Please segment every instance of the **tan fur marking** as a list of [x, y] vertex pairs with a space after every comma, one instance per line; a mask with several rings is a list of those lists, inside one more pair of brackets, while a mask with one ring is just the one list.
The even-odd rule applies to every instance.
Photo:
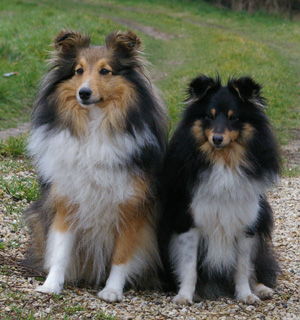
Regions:
[[215, 117], [216, 111], [215, 109], [211, 109], [211, 113], [213, 117]]
[[145, 245], [144, 243], [148, 238], [142, 235], [147, 232], [149, 221], [149, 216], [151, 213], [151, 202], [149, 199], [149, 182], [137, 177], [134, 189], [135, 189], [136, 195], [125, 203], [119, 206], [122, 217], [122, 221], [117, 233], [114, 253], [113, 258], [113, 264], [123, 264], [131, 260], [134, 253], [137, 248]]
[[[239, 135], [239, 132], [234, 130], [229, 131], [231, 130], [226, 129], [224, 133], [217, 133], [223, 137], [223, 141], [221, 145], [222, 147], [226, 147], [228, 145], [232, 142], [238, 139]], [[213, 139], [214, 133], [215, 135], [214, 129], [206, 129], [205, 132], [205, 134], [208, 140], [211, 144], [213, 146], [214, 146]]]
[[233, 110], [229, 110], [228, 113], [228, 118], [230, 118], [234, 113], [234, 111]]
[[239, 142], [239, 132], [234, 130], [230, 131], [229, 130], [225, 130], [224, 134], [222, 134], [224, 140], [222, 144], [224, 147], [218, 149], [213, 146], [213, 142], [212, 140], [214, 133], [212, 129], [206, 129], [205, 134], [208, 140], [208, 141], [201, 145], [200, 150], [209, 158], [212, 163], [222, 162], [227, 165], [233, 169], [241, 164], [247, 165], [245, 162], [245, 149], [244, 145]]
[[71, 219], [69, 219], [76, 209], [76, 205], [70, 205], [68, 199], [64, 197], [61, 197], [58, 193], [55, 184], [53, 184], [51, 188], [50, 194], [47, 201], [47, 205], [54, 213], [53, 220], [52, 224], [55, 229], [62, 232], [66, 232], [70, 227], [71, 223]]
[[[130, 105], [132, 105], [136, 97], [135, 91], [133, 87], [123, 78], [118, 76], [111, 76], [114, 78], [107, 84], [107, 88], [101, 87], [103, 88], [102, 92], [105, 94], [104, 101], [100, 106], [103, 106], [106, 117], [105, 117], [102, 125], [106, 127], [110, 131], [116, 130], [117, 131], [122, 131], [125, 127], [125, 121], [127, 112]], [[105, 88], [107, 91], [104, 92]]]
[[241, 164], [242, 164], [246, 165], [245, 160], [245, 148], [238, 143], [237, 142], [233, 142], [231, 143], [227, 146], [221, 149], [217, 149], [211, 146], [210, 142], [205, 142], [200, 148], [203, 153], [209, 158], [212, 163], [216, 163], [220, 162], [225, 164], [229, 166], [229, 167], [233, 169]]
[[86, 59], [82, 58], [79, 60], [79, 62], [77, 66], [76, 64], [75, 71], [79, 68], [83, 68], [85, 70], [87, 67], [87, 63]]
[[201, 144], [203, 143], [205, 139], [204, 134], [202, 127], [201, 122], [200, 120], [197, 120], [192, 127], [192, 133], [196, 141], [200, 143]]
[[65, 232], [69, 230], [71, 222], [68, 218], [73, 213], [75, 208], [69, 205], [67, 200], [63, 198], [57, 197], [55, 200], [56, 208], [56, 212], [54, 217], [53, 224], [54, 229], [55, 229], [61, 232]]
[[120, 264], [124, 264], [130, 261], [137, 247], [142, 245], [143, 238], [142, 234], [146, 226], [146, 216], [137, 216], [135, 217], [130, 217], [124, 220], [124, 222], [121, 227], [116, 239], [115, 248], [113, 258], [113, 264], [119, 265]]
[[135, 92], [131, 84], [126, 81], [123, 77], [119, 76], [114, 76], [109, 74], [101, 79], [97, 79], [96, 83], [95, 83], [98, 88], [101, 88], [101, 95], [104, 101], [100, 104], [104, 108], [108, 106], [120, 109], [125, 114], [128, 106], [132, 101], [135, 97]]
[[77, 82], [76, 77], [74, 77], [67, 81], [63, 82], [59, 85], [57, 90], [58, 94], [58, 116], [62, 122], [64, 126], [68, 127], [74, 135], [79, 136], [86, 134], [87, 126], [87, 122], [88, 118], [87, 117], [88, 111], [80, 106], [77, 100], [76, 96]]
[[244, 101], [244, 100], [241, 95], [240, 92], [239, 88], [235, 85], [237, 84], [233, 84], [233, 88], [235, 89], [239, 96], [242, 101]]
[[241, 140], [240, 138], [241, 142], [242, 143], [244, 144], [250, 140], [254, 133], [255, 129], [253, 126], [248, 123], [247, 122], [244, 126], [243, 131], [242, 129]]
[[97, 63], [97, 68], [99, 71], [104, 68], [110, 71], [112, 71], [112, 69], [107, 60], [105, 59], [100, 59]]
[[239, 136], [239, 131], [233, 130], [230, 131], [226, 129], [224, 135], [229, 138], [230, 142], [237, 140]]

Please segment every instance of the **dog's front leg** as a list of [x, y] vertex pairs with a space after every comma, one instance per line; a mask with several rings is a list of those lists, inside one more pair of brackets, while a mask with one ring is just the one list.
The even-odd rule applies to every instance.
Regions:
[[248, 304], [253, 304], [261, 299], [251, 292], [250, 283], [250, 278], [252, 270], [251, 269], [251, 253], [253, 249], [253, 246], [255, 242], [255, 238], [245, 236], [245, 237], [240, 240], [239, 244], [236, 271], [234, 277], [235, 284], [236, 298], [243, 301]]
[[61, 293], [65, 279], [65, 275], [70, 262], [75, 240], [75, 233], [70, 230], [66, 217], [70, 212], [70, 208], [66, 207], [64, 202], [60, 201], [57, 207], [57, 211], [48, 234], [45, 257], [45, 268], [49, 270], [48, 275], [44, 284], [36, 288], [36, 291], [44, 293]]
[[103, 290], [98, 293], [98, 296], [102, 299], [110, 302], [122, 300], [123, 294], [123, 289], [127, 279], [132, 279], [136, 276], [141, 276], [141, 273], [148, 269], [154, 268], [158, 265], [159, 258], [155, 233], [152, 225], [146, 216], [147, 210], [140, 206], [131, 202], [130, 202], [122, 206], [123, 218], [118, 230], [115, 245], [111, 270], [109, 277]]
[[192, 303], [196, 285], [197, 279], [197, 257], [200, 232], [195, 228], [187, 232], [178, 235], [174, 235], [171, 241], [170, 246], [170, 253], [171, 259], [174, 264], [175, 270], [174, 270], [180, 284], [180, 289], [178, 293], [173, 300], [175, 303], [182, 304]]
[[114, 264], [116, 263], [114, 263], [111, 268], [110, 274], [108, 278], [104, 289], [99, 292], [98, 295], [101, 299], [109, 302], [120, 301], [122, 300], [123, 296], [123, 289], [129, 272], [128, 272], [130, 267], [128, 263]]

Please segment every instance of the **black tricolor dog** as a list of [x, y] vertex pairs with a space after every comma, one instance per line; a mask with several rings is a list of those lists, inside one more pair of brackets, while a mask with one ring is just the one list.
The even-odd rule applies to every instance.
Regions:
[[161, 253], [165, 265], [169, 284], [174, 276], [179, 286], [179, 293], [173, 300], [178, 303], [192, 302], [195, 292], [201, 296], [216, 297], [223, 294], [234, 295], [238, 299], [250, 304], [262, 298], [271, 298], [279, 269], [272, 247], [271, 236], [273, 225], [272, 210], [265, 196], [265, 190], [274, 183], [280, 170], [280, 159], [276, 142], [269, 122], [262, 108], [265, 104], [265, 100], [261, 95], [261, 86], [249, 77], [233, 78], [228, 81], [227, 86], [222, 86], [219, 78], [214, 79], [201, 75], [191, 82], [188, 89], [187, 105], [182, 118], [170, 142], [165, 159], [162, 186], [165, 191], [164, 210], [159, 233]]

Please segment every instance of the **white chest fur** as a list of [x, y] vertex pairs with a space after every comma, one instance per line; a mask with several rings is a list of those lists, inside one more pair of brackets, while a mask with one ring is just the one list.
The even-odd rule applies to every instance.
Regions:
[[154, 143], [152, 134], [146, 130], [135, 139], [130, 134], [116, 134], [113, 138], [101, 129], [102, 116], [101, 113], [92, 116], [95, 116], [90, 120], [89, 127], [89, 134], [84, 138], [79, 139], [72, 136], [68, 130], [63, 130], [51, 132], [47, 131], [47, 124], [32, 131], [28, 149], [33, 158], [39, 174], [46, 181], [55, 185], [59, 194], [66, 197], [71, 201], [79, 205], [79, 215], [85, 217], [84, 227], [88, 228], [94, 225], [100, 214], [102, 219], [100, 224], [103, 224], [105, 219], [113, 219], [112, 214], [117, 208], [120, 203], [123, 203], [134, 195], [132, 180], [132, 175], [124, 166], [132, 154], [138, 152], [141, 147], [146, 143]]
[[209, 175], [195, 188], [194, 196], [191, 205], [191, 210], [193, 214], [195, 223], [205, 241], [204, 242], [207, 250], [207, 255], [204, 262], [207, 266], [224, 270], [235, 265], [237, 245], [239, 238], [243, 237], [246, 227], [252, 225], [256, 220], [259, 208], [259, 195], [262, 191], [262, 185], [256, 182], [250, 181], [243, 174], [237, 170], [233, 170], [221, 164], [216, 164]]
[[[49, 131], [46, 124], [32, 131], [28, 147], [29, 152], [33, 158], [38, 172], [44, 181], [54, 184], [59, 195], [66, 198], [77, 206], [77, 210], [72, 216], [73, 227], [77, 234], [77, 249], [84, 255], [82, 264], [79, 268], [77, 254], [70, 265], [74, 268], [68, 272], [70, 279], [82, 277], [98, 283], [104, 279], [108, 262], [111, 258], [114, 245], [115, 231], [121, 218], [118, 206], [134, 196], [133, 173], [124, 166], [133, 154], [137, 152], [146, 144], [157, 143], [147, 128], [136, 139], [128, 134], [117, 134], [113, 137], [106, 134], [101, 128], [102, 117], [100, 112], [92, 115], [89, 125], [89, 134], [84, 138], [79, 139], [71, 135], [69, 130]], [[90, 259], [94, 260], [92, 270], [88, 269], [86, 264]]]
[[65, 196], [75, 203], [80, 204], [87, 203], [89, 208], [97, 199], [97, 202], [112, 204], [115, 202], [124, 201], [131, 195], [132, 189], [129, 183], [130, 179], [127, 172], [118, 168], [118, 164], [125, 161], [130, 154], [128, 148], [128, 141], [124, 139], [123, 143], [110, 144], [105, 137], [101, 137], [91, 134], [87, 139], [79, 140], [71, 136], [67, 129], [54, 134], [47, 134], [45, 128], [40, 128], [34, 131], [29, 146], [29, 150], [34, 156], [36, 165], [39, 173], [47, 182], [54, 183], [60, 195]]

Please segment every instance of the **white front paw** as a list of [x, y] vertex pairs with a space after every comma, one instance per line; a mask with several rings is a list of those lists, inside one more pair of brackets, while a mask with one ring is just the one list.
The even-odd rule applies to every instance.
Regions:
[[177, 304], [191, 304], [193, 303], [192, 299], [193, 301], [192, 297], [190, 297], [186, 295], [178, 293], [173, 299], [173, 302]]
[[122, 291], [120, 291], [110, 288], [104, 288], [103, 290], [98, 293], [98, 297], [105, 301], [109, 302], [120, 301], [122, 300], [123, 296]]
[[35, 290], [36, 292], [47, 293], [51, 293], [60, 294], [62, 291], [62, 286], [58, 285], [51, 285], [43, 284], [45, 285], [38, 286]]
[[242, 301], [247, 304], [253, 304], [257, 302], [261, 301], [259, 297], [258, 297], [254, 294], [250, 293], [252, 294], [244, 295], [239, 295], [238, 294], [237, 299]]

